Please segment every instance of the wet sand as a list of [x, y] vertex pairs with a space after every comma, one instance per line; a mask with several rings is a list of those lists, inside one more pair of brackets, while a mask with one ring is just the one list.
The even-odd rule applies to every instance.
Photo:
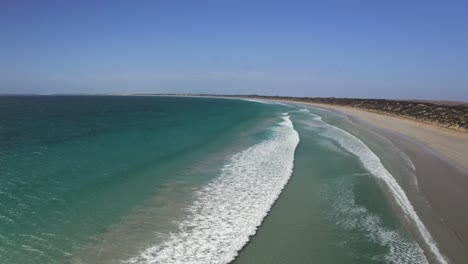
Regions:
[[468, 135], [409, 120], [347, 107], [311, 104], [310, 105], [336, 111], [347, 116], [350, 120], [383, 136], [389, 140], [409, 157], [415, 166], [418, 185], [411, 184], [409, 179], [400, 183], [423, 221], [430, 231], [440, 248], [452, 263], [465, 263], [468, 259]]

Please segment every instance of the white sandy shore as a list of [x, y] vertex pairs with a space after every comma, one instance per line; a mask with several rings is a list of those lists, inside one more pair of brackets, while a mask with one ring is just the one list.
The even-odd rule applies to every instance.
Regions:
[[[398, 148], [409, 156], [416, 169], [416, 176], [418, 180], [417, 187], [402, 180], [401, 184], [419, 215], [438, 243], [439, 248], [449, 257], [450, 263], [459, 264], [464, 264], [468, 258], [468, 212], [467, 208], [468, 202], [468, 134], [454, 131], [412, 120], [348, 107], [283, 100], [267, 100], [268, 101], [277, 101], [299, 105], [309, 105], [335, 111], [349, 117], [352, 121], [365, 126], [388, 139]], [[252, 99], [248, 98], [237, 97], [243, 99]], [[227, 99], [234, 99], [232, 96]]]
[[[418, 188], [414, 189], [408, 185], [404, 188], [413, 204], [434, 236], [439, 241], [439, 246], [446, 252], [452, 263], [465, 263], [468, 258], [468, 212], [467, 208], [468, 202], [468, 134], [454, 131], [415, 121], [348, 107], [317, 104], [310, 105], [338, 112], [369, 127], [375, 127], [380, 134], [390, 140], [410, 157], [416, 168], [416, 175], [419, 181]], [[419, 193], [424, 197], [424, 202], [418, 201]], [[433, 152], [438, 155], [429, 154]]]
[[458, 264], [465, 263], [468, 258], [468, 212], [467, 208], [468, 202], [468, 134], [454, 131], [436, 126], [404, 118], [362, 110], [350, 107], [281, 100], [274, 100], [295, 104], [305, 104], [338, 112], [350, 118], [353, 122], [360, 123], [390, 140], [398, 148], [409, 156], [416, 168], [416, 175], [419, 185], [415, 187], [410, 184], [401, 183], [416, 210], [421, 217], [442, 250], [450, 260], [450, 263]]
[[350, 107], [316, 104], [310, 104], [312, 105], [337, 111], [347, 115], [356, 117], [368, 123], [399, 134], [406, 136], [423, 143], [437, 152], [467, 172], [468, 170], [468, 134], [454, 131], [415, 121], [362, 110]]

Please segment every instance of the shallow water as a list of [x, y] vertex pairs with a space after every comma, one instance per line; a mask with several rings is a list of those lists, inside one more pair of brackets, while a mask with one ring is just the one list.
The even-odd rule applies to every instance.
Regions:
[[[227, 263], [236, 258], [233, 263], [412, 263], [443, 262], [437, 250], [398, 184], [398, 179], [414, 169], [410, 161], [383, 140], [355, 126], [344, 118], [326, 111], [298, 106], [226, 99], [151, 97], [2, 97], [0, 107], [0, 200], [0, 263]], [[392, 158], [380, 160], [375, 153], [386, 156], [379, 148], [393, 151]]]
[[[406, 222], [398, 216], [401, 212], [386, 184], [380, 180], [365, 165], [361, 157], [346, 149], [343, 144], [352, 141], [356, 144], [360, 142], [322, 120], [345, 127], [350, 125], [347, 120], [335, 114], [311, 108], [312, 112], [302, 109], [291, 116], [302, 139], [296, 153], [294, 172], [289, 183], [256, 235], [242, 251], [234, 263], [425, 263], [429, 261], [418, 243], [412, 236], [408, 229], [411, 221]], [[434, 257], [429, 253], [429, 258]]]

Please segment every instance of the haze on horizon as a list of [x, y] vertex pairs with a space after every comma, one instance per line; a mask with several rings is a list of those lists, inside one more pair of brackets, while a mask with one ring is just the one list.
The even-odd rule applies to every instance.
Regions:
[[338, 97], [421, 99], [468, 101], [468, 2], [463, 1], [184, 1], [23, 1], [6, 0], [0, 3], [1, 48], [0, 53], [0, 94], [109, 93], [192, 93], [247, 94]]

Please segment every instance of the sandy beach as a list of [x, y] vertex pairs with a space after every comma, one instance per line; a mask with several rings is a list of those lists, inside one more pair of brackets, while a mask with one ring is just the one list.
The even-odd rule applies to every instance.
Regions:
[[425, 144], [448, 159], [446, 160], [455, 164], [467, 173], [468, 171], [468, 133], [457, 132], [427, 124], [407, 119], [399, 118], [349, 107], [313, 104], [321, 107], [335, 110], [348, 115], [357, 117], [363, 121], [387, 130], [407, 136]]
[[416, 176], [419, 184], [416, 188], [409, 183], [404, 181], [400, 183], [426, 225], [438, 243], [439, 247], [453, 263], [465, 263], [468, 258], [468, 198], [468, 150], [468, 135], [451, 131], [415, 121], [356, 109], [350, 107], [310, 104], [317, 107], [339, 112], [355, 123], [365, 127], [385, 137], [408, 156], [416, 167]]

